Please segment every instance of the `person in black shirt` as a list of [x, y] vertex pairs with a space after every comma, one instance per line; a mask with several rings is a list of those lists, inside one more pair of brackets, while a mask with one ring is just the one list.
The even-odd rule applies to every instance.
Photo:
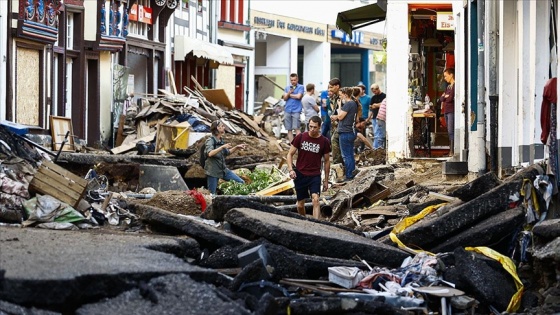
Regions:
[[370, 112], [367, 120], [372, 120], [372, 125], [374, 138], [373, 145], [374, 149], [384, 148], [383, 138], [384, 138], [383, 134], [383, 130], [379, 129], [377, 125], [377, 115], [382, 102], [386, 98], [386, 94], [382, 92], [378, 84], [371, 84], [371, 91], [373, 92], [373, 96], [371, 97], [370, 108]]

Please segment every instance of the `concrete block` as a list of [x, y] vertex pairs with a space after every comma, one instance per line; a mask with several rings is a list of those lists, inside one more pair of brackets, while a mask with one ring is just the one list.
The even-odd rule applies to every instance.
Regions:
[[464, 175], [468, 174], [468, 163], [466, 162], [447, 161], [443, 163], [442, 164], [442, 174], [445, 175]]
[[242, 268], [248, 265], [254, 261], [260, 258], [265, 266], [269, 264], [270, 258], [266, 249], [263, 245], [259, 245], [242, 252], [238, 254], [239, 264]]

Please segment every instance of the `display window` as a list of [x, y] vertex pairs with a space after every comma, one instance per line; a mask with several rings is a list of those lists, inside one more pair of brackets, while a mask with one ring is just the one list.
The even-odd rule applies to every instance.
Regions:
[[414, 157], [437, 157], [446, 156], [451, 153], [453, 145], [449, 138], [449, 134], [441, 104], [440, 98], [448, 89], [448, 76], [444, 76], [444, 71], [449, 68], [454, 69], [455, 65], [454, 50], [454, 24], [451, 4], [415, 4], [409, 6], [408, 18], [409, 26], [409, 52], [408, 75], [408, 88], [411, 117], [409, 129], [412, 135], [411, 144], [411, 152]]

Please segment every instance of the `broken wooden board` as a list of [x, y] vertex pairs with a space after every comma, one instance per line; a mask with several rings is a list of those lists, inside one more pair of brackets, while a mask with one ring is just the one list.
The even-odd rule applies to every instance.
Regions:
[[234, 107], [231, 102], [224, 89], [204, 89], [200, 91], [202, 94], [207, 100], [215, 105], [222, 105], [226, 106], [231, 111]]
[[136, 144], [141, 141], [149, 142], [153, 141], [156, 134], [156, 132], [152, 132], [147, 136], [134, 140], [129, 143], [114, 148], [110, 150], [112, 154], [120, 154], [126, 152], [135, 148]]
[[289, 181], [282, 183], [266, 189], [260, 191], [255, 194], [257, 195], [266, 196], [270, 196], [275, 195], [286, 190], [294, 188], [294, 184], [293, 180], [289, 180]]
[[406, 211], [408, 210], [406, 206], [402, 205], [398, 206], [398, 205], [394, 206], [378, 206], [364, 210], [355, 210], [354, 213], [361, 216], [362, 218], [366, 217], [377, 216], [382, 215], [390, 217], [397, 217], [398, 215], [398, 211]]
[[378, 201], [386, 198], [390, 196], [391, 192], [389, 188], [379, 183], [373, 182], [364, 192], [356, 194], [352, 199], [352, 207], [358, 207], [364, 204], [368, 204], [370, 205]]
[[49, 195], [75, 208], [84, 195], [88, 182], [82, 178], [53, 163], [47, 162], [45, 161], [39, 168], [29, 186], [30, 190], [46, 195]]

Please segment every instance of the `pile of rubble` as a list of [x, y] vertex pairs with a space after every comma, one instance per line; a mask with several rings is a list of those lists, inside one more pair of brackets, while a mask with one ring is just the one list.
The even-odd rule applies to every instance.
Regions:
[[[135, 309], [139, 305], [154, 312], [179, 306], [182, 296], [203, 300], [215, 307], [226, 302], [231, 313], [333, 313], [393, 314], [428, 313], [493, 313], [521, 311], [534, 314], [559, 312], [560, 219], [544, 219], [558, 204], [549, 191], [551, 184], [540, 165], [532, 165], [504, 181], [489, 173], [461, 186], [443, 182], [439, 187], [413, 184], [407, 189], [393, 192], [385, 185], [394, 179], [395, 167], [388, 165], [363, 167], [353, 182], [337, 185], [321, 201], [322, 221], [296, 215], [294, 195], [260, 196], [209, 196], [197, 190], [170, 192], [145, 191], [125, 193], [110, 192], [111, 186], [102, 174], [89, 173], [85, 182], [48, 161], [26, 143], [0, 128], [5, 145], [0, 146], [2, 157], [2, 200], [7, 200], [0, 209], [1, 225], [22, 226], [47, 228], [87, 228], [116, 226], [148, 236], [169, 235], [175, 241], [144, 241], [146, 246], [167, 254], [167, 264], [141, 264], [141, 252], [135, 252], [133, 261], [139, 263], [120, 266], [129, 276], [123, 281], [113, 274], [83, 267], [76, 276], [53, 288], [52, 280], [31, 272], [35, 290], [31, 295], [21, 275], [10, 269], [18, 255], [2, 255], [2, 285], [0, 289], [0, 310], [34, 307], [85, 314]], [[59, 196], [40, 193], [52, 188], [37, 182], [48, 175]], [[17, 243], [3, 240], [3, 252], [18, 253]], [[204, 293], [187, 291], [193, 282], [204, 282]], [[96, 251], [111, 251], [111, 243], [100, 243]], [[12, 228], [0, 226], [7, 235], [17, 235]], [[126, 246], [113, 240], [121, 253], [127, 252]], [[87, 260], [96, 261], [87, 252], [79, 251]], [[54, 275], [65, 270], [52, 265]], [[24, 234], [8, 238], [25, 240]], [[82, 190], [82, 195], [77, 197], [73, 192]]]

